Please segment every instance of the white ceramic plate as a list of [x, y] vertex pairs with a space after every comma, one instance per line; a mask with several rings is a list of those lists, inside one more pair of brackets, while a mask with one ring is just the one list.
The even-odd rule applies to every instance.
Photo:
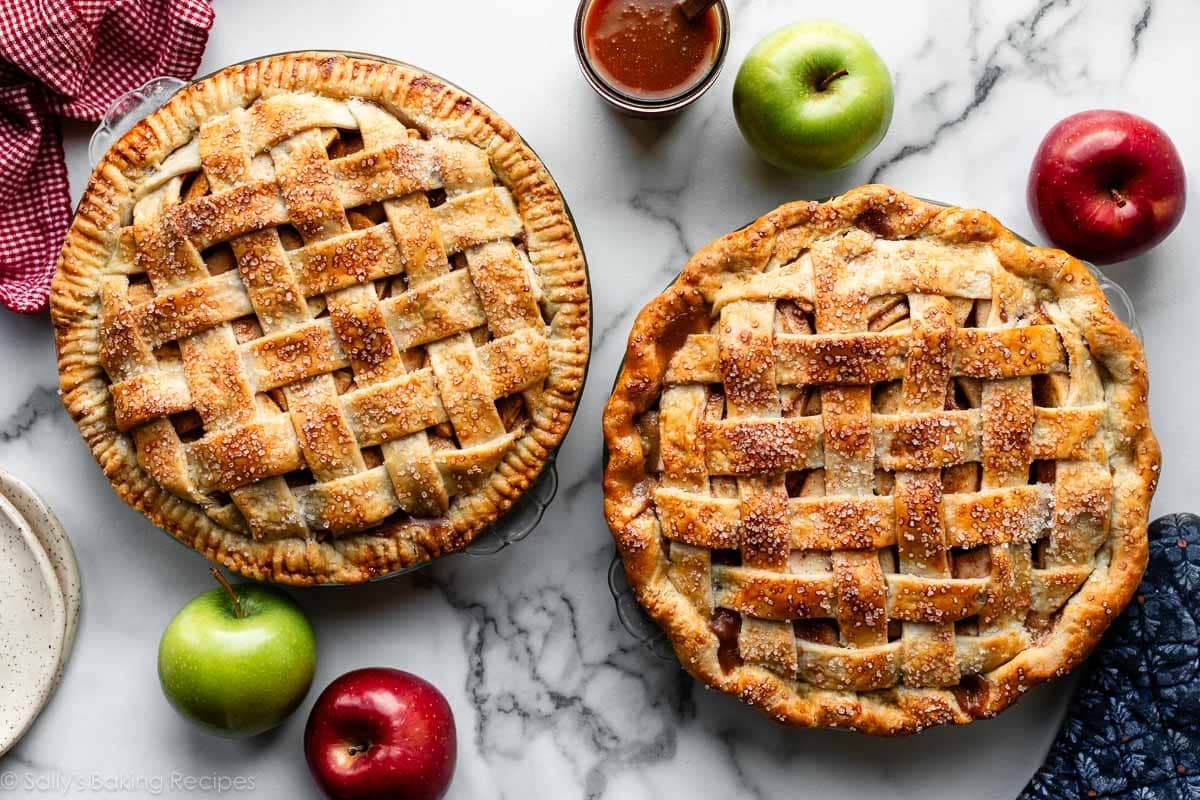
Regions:
[[79, 618], [82, 595], [80, 575], [73, 548], [58, 519], [32, 488], [5, 470], [0, 469], [0, 495], [5, 496], [24, 518], [50, 560], [63, 595], [66, 613], [66, 622], [60, 667], [58, 673], [59, 678], [71, 652]]
[[51, 561], [22, 514], [4, 497], [0, 495], [0, 673], [4, 678], [0, 683], [0, 755], [8, 751], [25, 733], [46, 704], [53, 690], [59, 671], [67, 625], [65, 600]]

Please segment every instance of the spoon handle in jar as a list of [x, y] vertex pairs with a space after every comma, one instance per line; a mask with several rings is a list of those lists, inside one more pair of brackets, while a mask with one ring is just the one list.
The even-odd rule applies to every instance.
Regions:
[[683, 15], [690, 21], [694, 21], [706, 12], [717, 0], [682, 0], [677, 5]]

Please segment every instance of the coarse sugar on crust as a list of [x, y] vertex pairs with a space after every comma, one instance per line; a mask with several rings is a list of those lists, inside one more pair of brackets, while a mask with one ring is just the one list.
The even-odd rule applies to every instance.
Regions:
[[940, 206], [873, 184], [826, 202], [787, 204], [696, 252], [673, 285], [644, 308], [634, 323], [623, 368], [604, 412], [606, 516], [637, 599], [668, 635], [684, 668], [713, 688], [735, 695], [785, 723], [888, 735], [993, 716], [1038, 682], [1065, 674], [1085, 658], [1133, 594], [1146, 562], [1146, 521], [1161, 462], [1147, 411], [1148, 376], [1141, 344], [1115, 317], [1088, 267], [1060, 251], [1026, 245], [984, 211]]
[[297, 584], [364, 581], [461, 549], [514, 503], [541, 472], [569, 428], [583, 384], [590, 348], [590, 303], [584, 257], [561, 194], [539, 158], [501, 117], [465, 92], [411, 66], [313, 51], [275, 56], [227, 68], [182, 90], [118, 140], [95, 168], [64, 245], [50, 296], [63, 401], [117, 493], [180, 541], [246, 577]]

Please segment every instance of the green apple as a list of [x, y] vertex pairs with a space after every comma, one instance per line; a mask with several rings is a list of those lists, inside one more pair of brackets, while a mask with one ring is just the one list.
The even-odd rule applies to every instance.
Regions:
[[168, 700], [182, 716], [219, 735], [231, 737], [253, 736], [276, 726], [302, 702], [310, 687], [316, 666], [316, 643], [313, 629], [300, 607], [280, 590], [271, 587], [247, 584], [232, 586], [216, 570], [212, 571], [223, 586], [199, 595], [182, 608], [166, 628], [159, 646], [158, 669], [161, 685]]
[[733, 92], [734, 113], [741, 132], [753, 149], [767, 162], [784, 169], [835, 170], [859, 161], [879, 143], [891, 122], [894, 100], [891, 76], [883, 61], [862, 34], [836, 22], [808, 21], [787, 26], [766, 36], [752, 49], [739, 69]]

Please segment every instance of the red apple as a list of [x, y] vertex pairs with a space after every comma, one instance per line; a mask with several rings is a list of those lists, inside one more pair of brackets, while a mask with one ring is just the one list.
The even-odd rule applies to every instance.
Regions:
[[314, 779], [327, 798], [339, 800], [440, 800], [450, 784], [456, 761], [456, 734], [452, 711], [444, 696], [430, 683], [410, 673], [390, 668], [368, 668], [351, 671], [332, 682], [317, 700], [311, 712], [304, 735], [305, 756]]
[[1030, 212], [1036, 224], [1054, 245], [1078, 257], [1101, 265], [1131, 258], [1155, 246], [1173, 230], [1183, 214], [1186, 200], [1185, 174], [1178, 152], [1165, 132], [1149, 120], [1121, 111], [1095, 110], [1077, 113], [1059, 122], [1047, 133], [1034, 159], [1029, 178], [1027, 198]]

